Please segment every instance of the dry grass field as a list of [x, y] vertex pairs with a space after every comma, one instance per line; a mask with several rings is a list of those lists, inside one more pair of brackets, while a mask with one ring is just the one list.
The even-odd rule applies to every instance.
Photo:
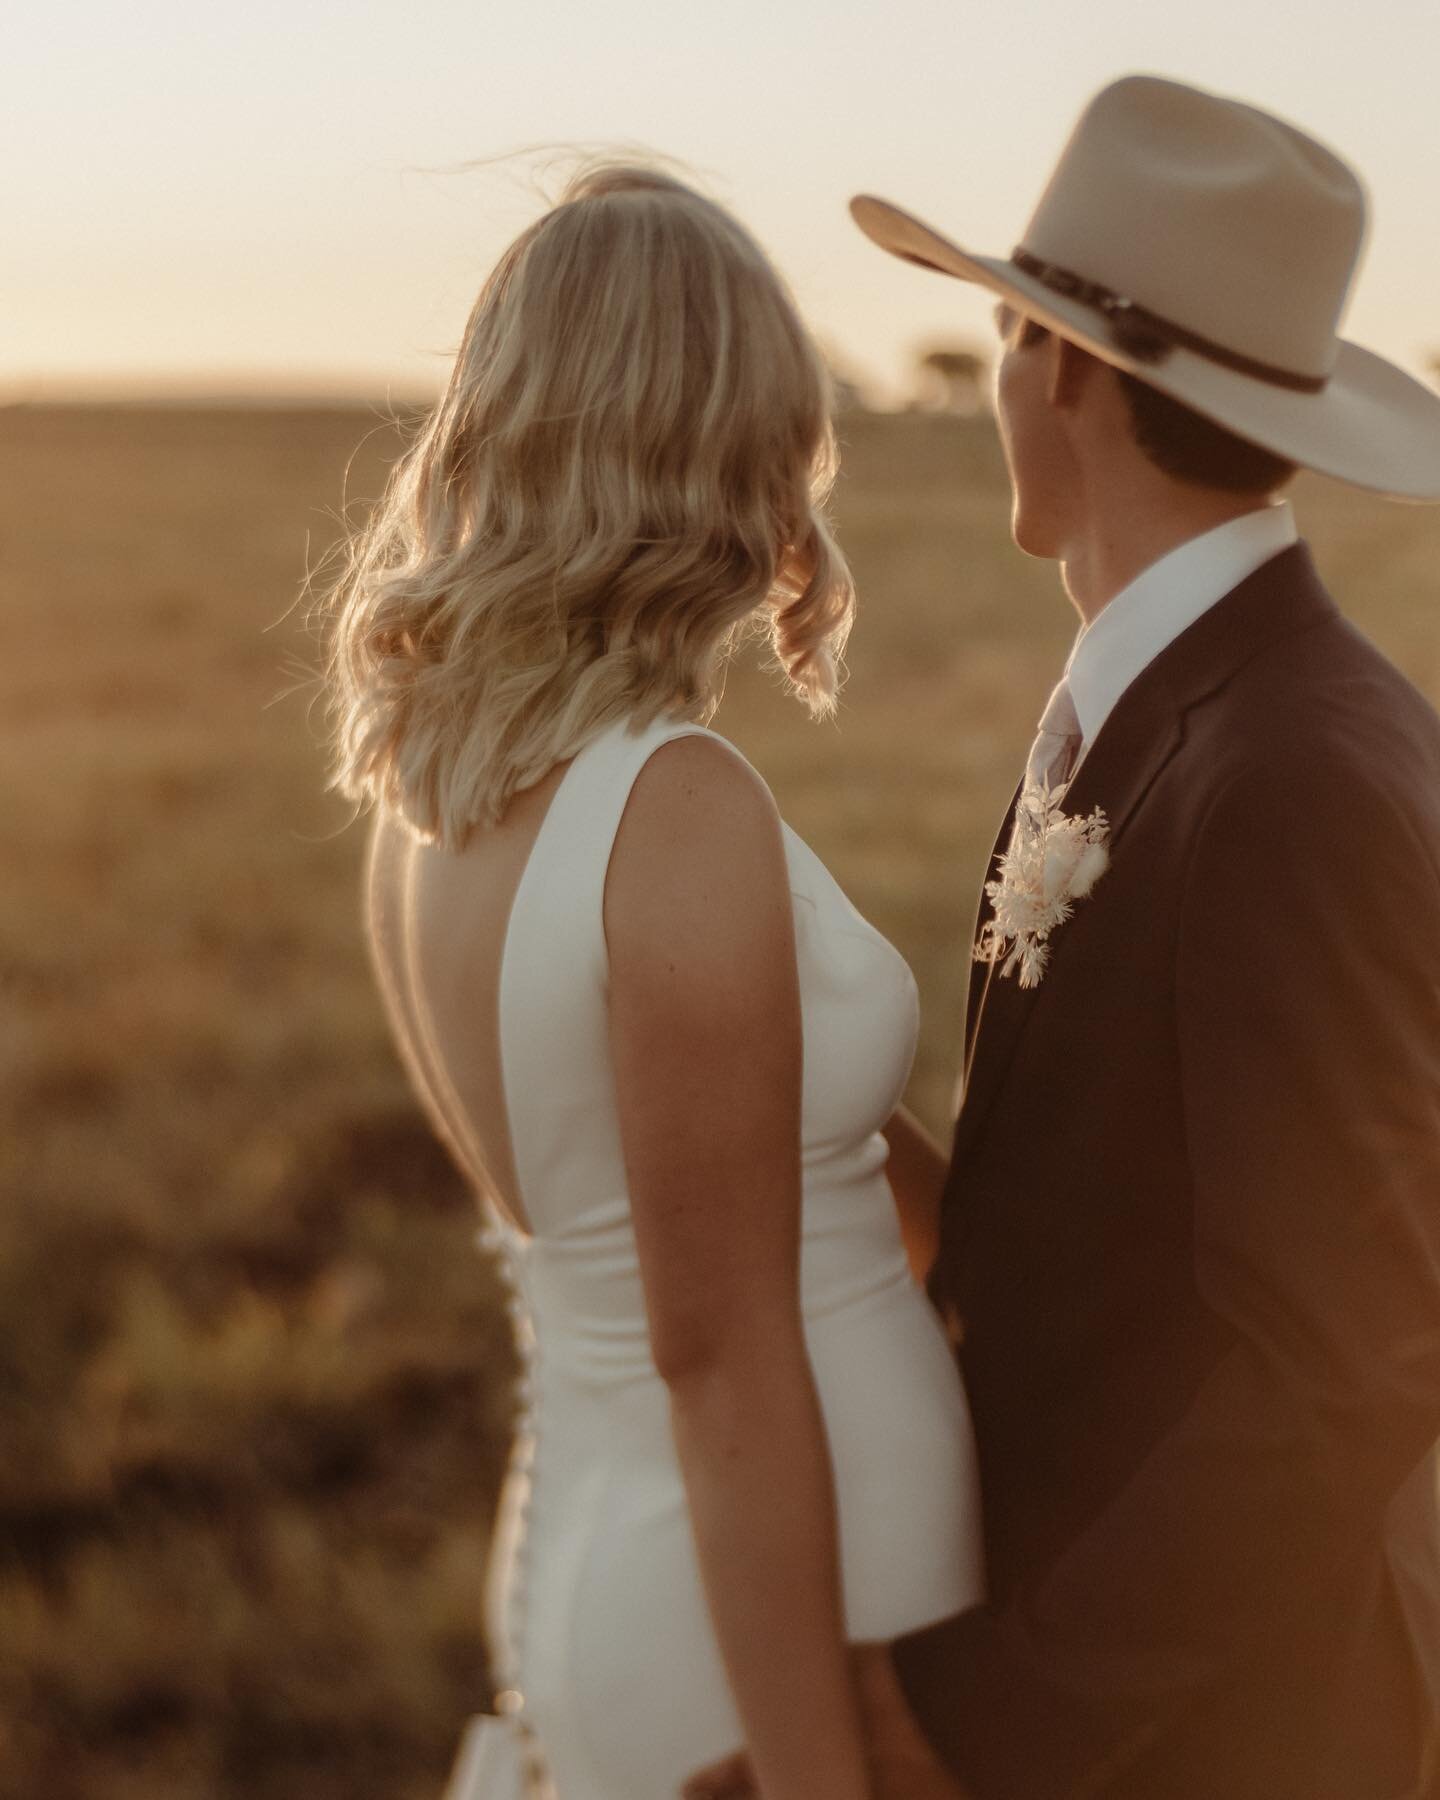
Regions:
[[[0, 1073], [0, 1797], [26, 1800], [435, 1800], [463, 1717], [487, 1696], [477, 1593], [510, 1417], [511, 1344], [494, 1273], [473, 1245], [474, 1205], [420, 1124], [387, 1039], [359, 931], [358, 872], [365, 825], [324, 791], [315, 697], [293, 670], [315, 654], [296, 602], [301, 574], [333, 538], [348, 463], [351, 499], [373, 497], [399, 444], [395, 429], [366, 411], [0, 410]], [[1053, 573], [1010, 547], [1003, 476], [988, 425], [935, 417], [849, 417], [837, 514], [863, 600], [839, 721], [817, 727], [763, 670], [738, 666], [718, 720], [769, 777], [787, 817], [913, 962], [926, 1008], [911, 1101], [940, 1130], [948, 1115], [974, 891], [995, 822], [1072, 631]], [[1297, 491], [1302, 520], [1341, 602], [1434, 699], [1440, 700], [1440, 511], [1393, 507], [1313, 481]]]

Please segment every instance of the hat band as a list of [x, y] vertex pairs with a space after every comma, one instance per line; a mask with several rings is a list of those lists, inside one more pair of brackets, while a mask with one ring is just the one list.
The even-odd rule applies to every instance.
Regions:
[[1103, 312], [1109, 322], [1116, 345], [1139, 362], [1160, 363], [1176, 348], [1183, 348], [1244, 375], [1294, 391], [1317, 394], [1327, 387], [1327, 378], [1304, 375], [1237, 353], [1154, 313], [1107, 288], [1017, 247], [1010, 256], [1014, 266], [1060, 295]]

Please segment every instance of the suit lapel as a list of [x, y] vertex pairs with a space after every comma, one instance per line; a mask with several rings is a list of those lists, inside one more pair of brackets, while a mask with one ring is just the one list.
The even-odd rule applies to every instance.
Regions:
[[[1277, 639], [1338, 614], [1317, 578], [1307, 547], [1301, 542], [1277, 555], [1208, 611], [1154, 660], [1122, 695], [1076, 773], [1064, 804], [1067, 814], [1086, 815], [1099, 806], [1106, 814], [1111, 858], [1119, 854], [1124, 831], [1159, 775], [1183, 744], [1185, 712]], [[973, 1140], [1004, 1081], [1025, 1028], [1046, 1006], [1072, 921], [1052, 937], [1050, 965], [1036, 988], [1021, 989], [1016, 975], [1004, 978], [981, 963], [972, 967], [967, 1009], [965, 1079], [955, 1141], [956, 1156]], [[988, 879], [995, 879], [999, 854], [1008, 843], [1015, 807], [1013, 801], [992, 855]], [[1104, 879], [1080, 906], [1104, 905]], [[975, 940], [991, 909], [982, 895]]]
[[[1152, 704], [1116, 709], [1078, 770], [1064, 802], [1066, 814], [1087, 815], [1097, 807], [1103, 808], [1108, 823], [1107, 848], [1116, 856], [1124, 829], [1158, 775], [1178, 750], [1182, 735], [1181, 720], [1162, 694], [1151, 692]], [[1025, 1027], [1048, 1003], [1055, 969], [1064, 955], [1067, 926], [1061, 926], [1051, 938], [1049, 967], [1036, 988], [1022, 989], [1016, 973], [1006, 977], [978, 963], [975, 967], [984, 1001], [974, 1007], [970, 1035], [971, 1048], [957, 1141], [967, 1140], [978, 1128], [1009, 1067]], [[1104, 892], [1103, 879], [1095, 894], [1078, 905], [1092, 906]]]
[[[1007, 846], [1013, 829], [1015, 813], [1023, 786], [1023, 782], [1015, 789], [993, 845], [986, 873], [981, 887], [972, 939], [972, 950], [991, 914], [992, 908], [985, 887], [998, 878], [1001, 855]], [[987, 986], [988, 966], [972, 959], [968, 983], [964, 1059], [967, 1070]]]

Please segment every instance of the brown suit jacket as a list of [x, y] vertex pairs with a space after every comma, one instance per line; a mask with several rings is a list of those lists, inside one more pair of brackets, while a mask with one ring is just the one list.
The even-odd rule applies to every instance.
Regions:
[[1275, 557], [1183, 633], [1124, 693], [1078, 772], [1065, 809], [1109, 814], [1111, 867], [1054, 937], [1051, 965], [1034, 990], [975, 971], [968, 1023], [974, 1058], [957, 1125], [930, 1298], [955, 1326], [978, 1439], [991, 1591], [988, 1605], [897, 1640], [895, 1666], [927, 1736], [979, 1800], [1397, 1800], [1431, 1791], [1440, 1739], [1440, 1559], [1435, 1446], [1440, 1434], [1440, 721], [1425, 700], [1333, 606], [1302, 543]]

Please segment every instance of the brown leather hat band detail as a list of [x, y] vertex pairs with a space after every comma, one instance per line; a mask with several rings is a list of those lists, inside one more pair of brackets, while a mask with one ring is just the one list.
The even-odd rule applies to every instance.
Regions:
[[1013, 265], [1057, 294], [1103, 312], [1109, 322], [1116, 347], [1140, 362], [1160, 363], [1176, 348], [1183, 348], [1243, 375], [1294, 391], [1317, 394], [1325, 390], [1328, 378], [1303, 375], [1237, 353], [1154, 313], [1104, 287], [1055, 264], [1047, 263], [1018, 246], [1010, 255]]

